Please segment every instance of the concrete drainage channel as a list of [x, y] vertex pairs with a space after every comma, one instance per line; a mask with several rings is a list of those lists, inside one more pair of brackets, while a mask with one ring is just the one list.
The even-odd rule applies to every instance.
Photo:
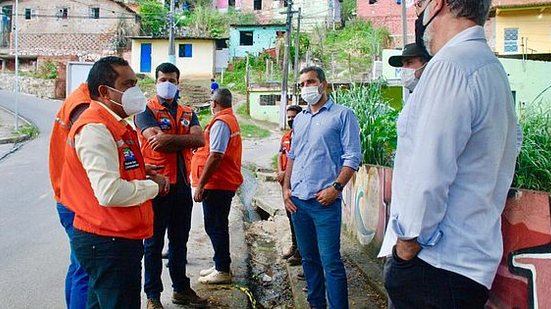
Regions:
[[260, 195], [266, 194], [264, 185], [256, 179], [255, 174], [259, 172], [246, 169], [242, 169], [245, 180], [239, 195], [244, 206], [245, 235], [249, 251], [249, 275], [248, 286], [252, 294], [251, 308], [304, 308], [304, 306], [297, 307], [294, 302], [285, 261], [280, 258], [280, 240], [289, 232], [287, 223], [285, 232], [282, 228], [281, 222], [277, 219], [278, 215], [262, 210], [255, 206]]

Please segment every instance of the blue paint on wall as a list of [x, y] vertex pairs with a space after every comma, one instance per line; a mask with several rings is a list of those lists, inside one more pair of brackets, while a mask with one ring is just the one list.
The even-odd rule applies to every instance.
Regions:
[[[277, 37], [277, 32], [285, 32], [286, 29], [284, 25], [262, 25], [254, 26], [231, 26], [230, 31], [229, 50], [231, 59], [238, 57], [244, 57], [248, 54], [256, 56], [260, 54], [263, 50], [276, 47]], [[252, 32], [252, 45], [246, 46], [241, 45], [241, 31]]]

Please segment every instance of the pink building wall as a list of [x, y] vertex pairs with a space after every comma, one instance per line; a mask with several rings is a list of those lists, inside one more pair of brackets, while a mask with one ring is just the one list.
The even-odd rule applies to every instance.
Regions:
[[[403, 45], [402, 40], [402, 30], [401, 5], [397, 4], [395, 0], [379, 0], [374, 4], [369, 4], [369, 0], [357, 0], [357, 16], [362, 19], [371, 21], [375, 26], [382, 27], [386, 27], [390, 32], [393, 38], [392, 47], [400, 47]], [[415, 21], [417, 17], [415, 11], [414, 7], [410, 7], [407, 11], [408, 44], [414, 42], [415, 34]]]

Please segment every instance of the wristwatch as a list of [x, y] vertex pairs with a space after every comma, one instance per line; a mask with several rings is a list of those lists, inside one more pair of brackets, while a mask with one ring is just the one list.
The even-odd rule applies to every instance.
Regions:
[[342, 192], [344, 188], [344, 187], [341, 183], [335, 181], [332, 185], [334, 189], [335, 188], [337, 191]]

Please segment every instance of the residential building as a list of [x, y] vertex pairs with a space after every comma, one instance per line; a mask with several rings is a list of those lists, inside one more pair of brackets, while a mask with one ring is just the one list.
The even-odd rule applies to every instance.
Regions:
[[551, 54], [551, 0], [493, 0], [491, 16], [493, 20], [491, 24], [493, 31], [495, 43], [495, 52], [499, 55], [512, 55]]
[[[139, 19], [136, 11], [123, 1], [115, 0], [82, 0], [76, 1], [54, 0], [19, 0], [18, 25], [19, 30], [18, 41], [18, 54], [23, 55], [35, 55], [39, 57], [58, 57], [69, 56], [76, 60], [95, 60], [105, 55], [116, 54], [128, 49], [128, 41], [126, 36], [139, 33]], [[0, 53], [13, 54], [14, 44], [13, 32], [14, 24], [15, 5], [13, 0], [0, 0], [1, 13], [0, 40]]]
[[[216, 39], [212, 38], [190, 37], [175, 37], [176, 51], [176, 65], [180, 71], [180, 79], [187, 79], [206, 80], [211, 79], [215, 71], [216, 47]], [[131, 38], [132, 42], [132, 47], [131, 66], [136, 73], [141, 73], [146, 74], [153, 78], [155, 77], [155, 67], [164, 62], [168, 62], [168, 56], [169, 42], [167, 37], [136, 36]]]
[[[288, 2], [285, 0], [213, 0], [213, 6], [219, 10], [224, 12], [231, 8], [245, 12], [255, 14], [257, 20], [260, 24], [264, 24], [276, 22], [285, 22], [286, 15], [280, 13], [285, 11]], [[340, 24], [341, 20], [341, 4], [342, 0], [325, 0], [321, 1], [301, 0], [295, 0], [293, 6], [294, 10], [301, 8], [303, 17], [301, 27], [305, 31], [311, 30], [316, 26], [320, 25], [325, 26], [331, 26], [334, 24]], [[296, 14], [295, 16], [295, 24], [296, 22]]]
[[[371, 21], [374, 26], [381, 27], [385, 27], [389, 30], [392, 39], [391, 46], [393, 48], [401, 48], [403, 45], [402, 35], [403, 37], [402, 22], [402, 12], [400, 0], [380, 0], [376, 1], [370, 0], [357, 0], [357, 17], [366, 20]], [[407, 9], [407, 43], [415, 42], [415, 21], [417, 17], [415, 12], [415, 8], [413, 6]]]
[[286, 28], [284, 24], [268, 24], [264, 25], [252, 24], [250, 25], [231, 25], [230, 29], [229, 48], [230, 60], [236, 57], [241, 58], [250, 55], [257, 56], [265, 50], [277, 47], [277, 43], [283, 39]]

